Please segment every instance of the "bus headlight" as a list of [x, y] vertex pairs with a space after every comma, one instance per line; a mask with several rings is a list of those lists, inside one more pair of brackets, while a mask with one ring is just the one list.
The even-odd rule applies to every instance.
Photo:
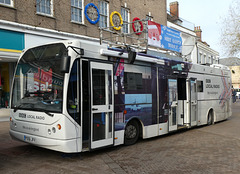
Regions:
[[52, 132], [55, 133], [56, 132], [56, 128], [54, 127], [52, 127]]
[[51, 135], [51, 129], [48, 129], [48, 134]]

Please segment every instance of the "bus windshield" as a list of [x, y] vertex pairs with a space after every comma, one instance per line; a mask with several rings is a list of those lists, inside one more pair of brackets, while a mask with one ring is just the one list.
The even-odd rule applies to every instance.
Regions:
[[16, 72], [14, 78], [14, 83], [12, 93], [12, 102], [11, 107], [15, 109], [22, 109], [39, 111], [52, 112], [62, 112], [63, 86], [64, 74], [60, 72], [60, 60], [63, 56], [67, 54], [67, 50], [64, 44], [58, 44], [54, 44], [37, 47], [28, 50], [24, 53], [19, 62], [17, 66]]

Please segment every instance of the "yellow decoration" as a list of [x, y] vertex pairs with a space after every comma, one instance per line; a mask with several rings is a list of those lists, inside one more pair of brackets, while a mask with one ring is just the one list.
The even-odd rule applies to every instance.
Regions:
[[[123, 24], [123, 20], [120, 13], [116, 11], [115, 11], [113, 12], [112, 12], [110, 16], [110, 20], [111, 26], [114, 26], [113, 19], [114, 14], [115, 15], [118, 15], [120, 20], [120, 24], [122, 25]], [[116, 30], [120, 30], [121, 28], [121, 26], [117, 27], [115, 26], [116, 27], [112, 27]]]

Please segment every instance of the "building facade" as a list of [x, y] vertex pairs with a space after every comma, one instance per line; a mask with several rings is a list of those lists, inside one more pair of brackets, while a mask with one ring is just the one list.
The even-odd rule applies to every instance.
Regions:
[[0, 9], [1, 13], [0, 18], [0, 95], [0, 108], [4, 108], [9, 106], [10, 90], [15, 66], [22, 50], [37, 45], [64, 39], [76, 39], [80, 38], [85, 39], [89, 39], [99, 41], [99, 27], [108, 27], [112, 25], [110, 20], [113, 13], [121, 15], [123, 22], [123, 32], [129, 33], [133, 32], [131, 25], [126, 23], [131, 22], [136, 16], [140, 19], [149, 19], [165, 25], [167, 24], [166, 4], [166, 0], [153, 0], [149, 1], [143, 0], [136, 1], [126, 0], [72, 0], [66, 1], [44, 0], [4, 0], [0, 2]]
[[[194, 62], [193, 60], [194, 63], [206, 65], [217, 64], [219, 63], [219, 57], [220, 57], [218, 52], [212, 49], [206, 42], [202, 41], [202, 31], [200, 27], [200, 26], [196, 27], [195, 26], [194, 30], [196, 34], [197, 38], [196, 46], [193, 52], [192, 58], [193, 57], [195, 57]], [[193, 56], [196, 55], [198, 56]]]
[[231, 71], [232, 83], [233, 88], [236, 89], [240, 89], [240, 58], [234, 57], [230, 57], [228, 58], [221, 58], [219, 61], [219, 63], [224, 65], [228, 66]]
[[206, 42], [202, 41], [202, 31], [200, 27], [201, 26], [195, 27], [195, 25], [179, 17], [179, 5], [177, 1], [176, 1], [169, 4], [170, 11], [168, 12], [167, 19], [167, 25], [170, 27], [182, 32], [182, 56], [185, 61], [191, 62], [193, 63], [205, 65], [218, 64], [219, 60], [219, 53], [211, 48]]

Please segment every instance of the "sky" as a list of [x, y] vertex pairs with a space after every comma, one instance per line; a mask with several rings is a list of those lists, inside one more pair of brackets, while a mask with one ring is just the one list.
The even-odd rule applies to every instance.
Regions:
[[167, 10], [169, 10], [169, 6], [170, 2], [178, 1], [179, 5], [179, 17], [192, 23], [196, 26], [200, 26], [202, 30], [202, 41], [204, 41], [208, 43], [212, 49], [213, 49], [219, 52], [220, 56], [220, 58], [226, 57], [222, 48], [220, 44], [221, 34], [221, 29], [223, 26], [228, 24], [223, 24], [223, 20], [228, 14], [229, 8], [233, 0], [167, 0]]

